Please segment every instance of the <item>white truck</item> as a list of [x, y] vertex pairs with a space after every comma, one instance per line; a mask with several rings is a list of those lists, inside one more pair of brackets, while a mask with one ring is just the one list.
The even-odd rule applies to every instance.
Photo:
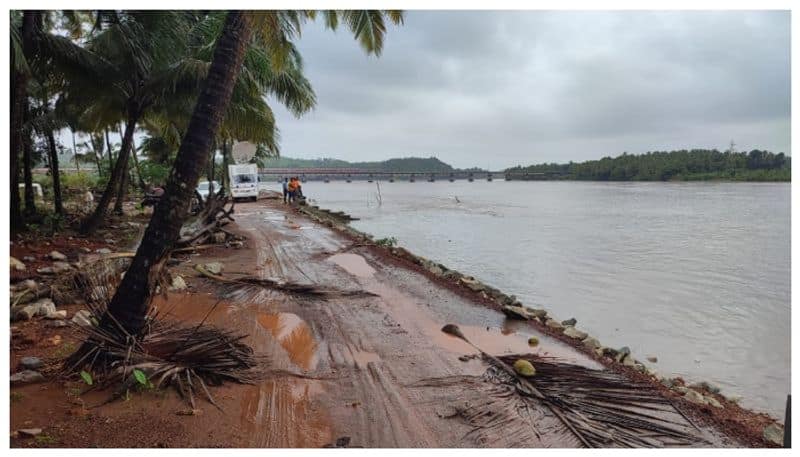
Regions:
[[231, 194], [234, 200], [239, 199], [249, 199], [256, 201], [259, 193], [258, 180], [259, 182], [257, 164], [232, 164], [228, 166], [230, 188]]

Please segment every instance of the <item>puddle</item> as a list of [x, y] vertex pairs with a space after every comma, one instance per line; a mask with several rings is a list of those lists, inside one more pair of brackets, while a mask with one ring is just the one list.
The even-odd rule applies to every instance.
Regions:
[[316, 366], [318, 361], [317, 352], [317, 343], [309, 326], [297, 315], [290, 313], [267, 314], [263, 313], [257, 316], [257, 320], [260, 325], [269, 331], [285, 350], [294, 364], [306, 370], [313, 370]]
[[[457, 324], [469, 341], [484, 351], [492, 355], [530, 353], [542, 356], [557, 357], [567, 362], [597, 369], [603, 368], [598, 363], [567, 345], [537, 331], [532, 327], [522, 322], [505, 320], [502, 327], [491, 326], [487, 327], [464, 325], [457, 322], [442, 322], [432, 316], [423, 306], [393, 287], [373, 280], [366, 289], [381, 296], [387, 306], [387, 310], [396, 321], [406, 328], [419, 328], [433, 344], [450, 352], [461, 355], [476, 354], [476, 350], [464, 341], [442, 332], [441, 328], [446, 324], [453, 323]], [[529, 346], [528, 339], [535, 335], [539, 340], [539, 344], [534, 347]]]
[[375, 271], [366, 261], [362, 256], [350, 253], [342, 253], [336, 254], [327, 259], [331, 261], [353, 275], [359, 277], [371, 277], [374, 275]]

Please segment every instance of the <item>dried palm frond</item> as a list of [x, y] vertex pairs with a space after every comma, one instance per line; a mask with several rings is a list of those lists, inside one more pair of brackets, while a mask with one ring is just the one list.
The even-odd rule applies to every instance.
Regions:
[[[482, 378], [471, 377], [471, 382], [482, 387], [473, 390], [482, 393], [477, 399], [472, 399], [462, 407], [456, 407], [460, 417], [473, 427], [470, 436], [482, 444], [522, 445], [542, 440], [540, 430], [549, 422], [543, 419], [548, 411], [557, 418], [561, 428], [572, 434], [577, 443], [589, 447], [656, 447], [697, 445], [706, 441], [690, 421], [650, 384], [630, 380], [619, 374], [606, 370], [597, 370], [531, 354], [496, 357], [487, 354], [469, 342], [457, 326], [449, 324], [441, 330], [465, 341], [477, 349], [490, 366]], [[531, 361], [537, 369], [535, 377], [524, 377], [517, 374], [511, 366], [520, 357]], [[428, 379], [417, 382], [415, 386], [443, 386], [456, 382], [465, 383], [465, 376], [452, 378]], [[520, 440], [509, 441], [504, 434], [511, 429]]]
[[262, 278], [251, 276], [240, 276], [233, 278], [225, 277], [211, 273], [201, 265], [196, 265], [195, 269], [205, 277], [223, 283], [222, 292], [229, 295], [234, 294], [245, 295], [256, 294], [264, 290], [273, 290], [294, 296], [313, 297], [323, 299], [342, 297], [373, 297], [378, 295], [362, 290], [346, 290], [292, 282], [274, 278]]
[[[223, 381], [251, 384], [267, 375], [268, 358], [255, 354], [242, 340], [248, 336], [206, 325], [204, 318], [199, 324], [189, 327], [162, 320], [154, 307], [146, 318], [147, 325], [141, 335], [133, 337], [106, 310], [120, 280], [120, 271], [125, 266], [109, 262], [96, 262], [93, 267], [73, 276], [72, 280], [77, 290], [86, 290], [86, 306], [93, 316], [95, 325], [77, 328], [86, 336], [83, 345], [66, 360], [63, 366], [64, 374], [71, 375], [79, 371], [88, 371], [98, 380], [96, 387], [120, 384], [112, 399], [116, 398], [143, 381], [135, 376], [135, 370], [145, 374], [148, 386], [157, 387], [172, 385], [195, 408], [195, 396], [199, 393], [216, 405], [207, 385], [220, 385]], [[165, 284], [161, 284], [161, 289], [166, 290]]]

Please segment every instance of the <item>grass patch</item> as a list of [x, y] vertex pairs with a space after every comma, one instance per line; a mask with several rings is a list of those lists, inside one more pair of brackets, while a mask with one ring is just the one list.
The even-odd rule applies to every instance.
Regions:
[[58, 441], [53, 437], [49, 435], [45, 434], [40, 434], [34, 437], [34, 439], [37, 445], [50, 445], [57, 444]]
[[10, 400], [13, 404], [13, 402], [18, 402], [25, 398], [23, 394], [19, 392], [11, 392], [10, 395]]

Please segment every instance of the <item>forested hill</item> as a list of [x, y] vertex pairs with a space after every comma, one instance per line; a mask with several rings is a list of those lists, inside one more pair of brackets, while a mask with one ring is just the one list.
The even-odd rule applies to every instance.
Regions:
[[300, 159], [284, 157], [261, 160], [261, 166], [267, 168], [355, 168], [373, 171], [400, 172], [448, 172], [454, 170], [452, 166], [434, 157], [426, 158], [409, 157], [405, 158], [395, 158], [384, 161], [368, 162], [350, 162], [331, 158], [315, 159]]
[[775, 154], [767, 151], [755, 150], [748, 152], [723, 152], [716, 150], [692, 149], [694, 150], [658, 151], [637, 155], [623, 154], [615, 158], [607, 157], [601, 159], [577, 163], [572, 162], [565, 164], [547, 163], [524, 167], [519, 166], [505, 170], [514, 173], [550, 173], [552, 178], [561, 179], [613, 181], [649, 181], [694, 180], [779, 181], [791, 181], [791, 158], [783, 153]]

